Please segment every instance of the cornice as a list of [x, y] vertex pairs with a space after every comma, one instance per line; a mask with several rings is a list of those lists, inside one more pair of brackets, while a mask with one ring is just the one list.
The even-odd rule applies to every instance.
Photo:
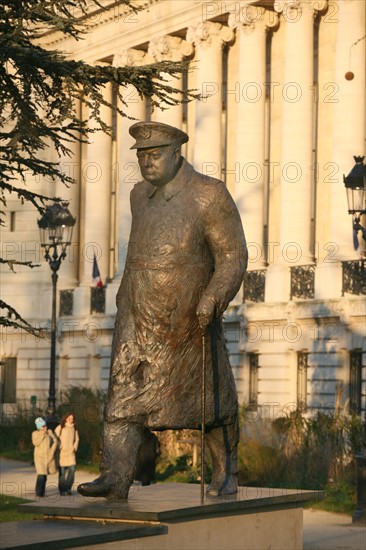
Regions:
[[[96, 15], [91, 14], [90, 18], [90, 22], [88, 24], [89, 28], [93, 29], [94, 28], [100, 26], [104, 23], [110, 21], [117, 21], [121, 19], [132, 22], [131, 23], [135, 22], [140, 12], [135, 12], [129, 8], [122, 2], [114, 2], [110, 9], [106, 11], [99, 11], [100, 18], [95, 16]], [[167, 0], [134, 0], [134, 3], [142, 10], [148, 10], [152, 5], [157, 4]]]
[[[127, 21], [121, 16], [117, 17], [113, 9], [108, 10], [91, 26], [92, 32], [85, 35], [84, 39], [77, 42], [71, 38], [66, 38], [60, 33], [52, 33], [37, 41], [45, 48], [58, 48], [71, 56], [76, 60], [81, 59], [90, 63], [99, 60], [110, 58], [128, 48], [147, 49], [150, 41], [157, 40], [170, 33], [176, 33], [193, 26], [194, 21], [205, 22], [202, 11], [206, 3], [198, 0], [170, 0], [137, 0], [146, 8], [137, 14], [136, 21]], [[249, 21], [249, 26], [254, 23], [252, 14], [262, 9], [264, 5], [272, 7], [272, 3], [227, 1], [228, 2], [217, 4], [217, 9], [221, 8], [226, 13], [232, 14], [239, 8], [242, 14], [246, 14], [245, 19]], [[277, 14], [272, 10], [266, 10], [266, 30], [276, 25], [279, 12], [284, 17], [283, 9], [285, 5], [296, 5], [304, 0], [276, 0]], [[327, 0], [316, 0], [311, 2], [311, 7], [323, 8]], [[209, 15], [214, 19], [219, 15], [210, 11]], [[234, 32], [232, 28], [225, 27], [225, 33]], [[221, 25], [208, 19], [207, 23]], [[181, 32], [180, 37], [184, 36]]]
[[[90, 31], [111, 21], [117, 22], [122, 20], [132, 24], [137, 22], [137, 19], [140, 12], [135, 12], [121, 1], [110, 1], [110, 7], [104, 6], [103, 9], [94, 9], [86, 16], [82, 16], [81, 19], [83, 19], [87, 22], [87, 26]], [[38, 39], [46, 46], [53, 46], [56, 44], [65, 40], [65, 35], [58, 31], [48, 31]], [[134, 3], [139, 7], [141, 11], [147, 10], [152, 6], [167, 0], [135, 0]]]
[[318, 12], [324, 11], [328, 4], [328, 0], [280, 0], [274, 0], [274, 10], [279, 13], [284, 13], [285, 17], [287, 10], [292, 11], [290, 10], [299, 11], [300, 14], [303, 9], [307, 9], [311, 11], [314, 15]]
[[[155, 11], [161, 9], [163, 4], [167, 0], [144, 0], [148, 8], [138, 13], [138, 21], [126, 20], [122, 17], [115, 18], [110, 15], [102, 24], [94, 25], [93, 32], [85, 34], [82, 40], [76, 41], [71, 37], [66, 37], [59, 32], [51, 33], [40, 38], [37, 43], [46, 48], [57, 48], [72, 56], [75, 60], [82, 59], [88, 62], [98, 59], [102, 59], [129, 48], [136, 48], [149, 41], [167, 34], [167, 30], [171, 32], [187, 28], [192, 22], [192, 18], [198, 18], [202, 10], [202, 2], [197, 0], [182, 0], [170, 2], [171, 10], [163, 16]], [[99, 36], [94, 35], [99, 32]]]

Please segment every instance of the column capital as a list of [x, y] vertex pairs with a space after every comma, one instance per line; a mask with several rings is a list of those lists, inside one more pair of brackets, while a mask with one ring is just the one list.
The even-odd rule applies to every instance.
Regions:
[[228, 24], [230, 28], [237, 29], [243, 29], [245, 32], [250, 33], [257, 29], [261, 30], [265, 32], [278, 26], [279, 20], [278, 13], [267, 10], [263, 7], [246, 4], [246, 5], [236, 9], [236, 12], [229, 15]]
[[234, 31], [228, 27], [216, 22], [199, 22], [199, 23], [188, 28], [186, 39], [188, 41], [205, 48], [209, 47], [215, 43], [219, 43], [220, 46], [233, 40], [234, 36]]
[[323, 12], [328, 6], [328, 0], [311, 0], [309, 4], [309, 8], [313, 10], [314, 14], [317, 12]]
[[181, 61], [183, 57], [188, 57], [193, 54], [194, 48], [192, 42], [189, 42], [179, 37], [167, 35], [151, 40], [149, 44], [148, 53], [158, 61], [168, 60], [171, 61]]
[[289, 9], [296, 10], [300, 8], [301, 1], [299, 0], [275, 0], [274, 5], [274, 10], [279, 13], [281, 13]]
[[124, 66], [139, 66], [151, 63], [154, 61], [147, 53], [142, 50], [138, 50], [133, 48], [128, 48], [130, 49], [126, 49], [119, 53], [114, 55], [113, 62], [113, 66], [117, 67]]
[[[328, 4], [328, 0], [312, 0], [308, 1], [300, 0], [275, 0], [274, 5], [275, 11], [279, 13], [283, 13], [286, 18], [289, 22], [294, 22], [298, 20], [306, 7], [313, 15], [324, 10]], [[298, 16], [294, 15], [289, 15], [294, 12], [298, 12]]]

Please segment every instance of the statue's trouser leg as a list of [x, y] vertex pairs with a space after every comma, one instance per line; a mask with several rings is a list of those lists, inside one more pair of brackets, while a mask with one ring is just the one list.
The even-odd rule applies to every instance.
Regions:
[[108, 499], [127, 499], [129, 490], [134, 480], [137, 464], [137, 457], [143, 438], [143, 426], [118, 420], [112, 421], [105, 420], [104, 427], [104, 448], [100, 467], [101, 473], [99, 477], [91, 482], [80, 484], [77, 489], [80, 494], [89, 497], [104, 497]]
[[126, 421], [116, 420], [112, 422], [105, 420], [104, 425], [104, 445], [100, 469], [102, 476], [113, 474], [117, 478], [120, 491], [125, 492], [132, 484], [135, 476], [137, 465], [137, 456], [143, 440], [143, 426], [133, 423], [126, 423]]
[[237, 450], [239, 439], [239, 424], [237, 418], [234, 423], [211, 429], [206, 432], [206, 442], [211, 454], [212, 462], [212, 478], [211, 483], [208, 489], [208, 494], [215, 495], [235, 493], [237, 490], [237, 477], [238, 469]]

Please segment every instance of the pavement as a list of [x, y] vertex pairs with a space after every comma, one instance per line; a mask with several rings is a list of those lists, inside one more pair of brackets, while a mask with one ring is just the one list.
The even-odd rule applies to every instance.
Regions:
[[[353, 525], [351, 516], [310, 509], [305, 509], [303, 515], [303, 550], [366, 550], [366, 526]], [[35, 497], [34, 491], [36, 475], [34, 466], [23, 462], [0, 458], [0, 494], [18, 497], [34, 501]], [[57, 486], [58, 476], [56, 474], [48, 476], [46, 491], [46, 496], [42, 499], [44, 503], [54, 503], [61, 498], [73, 498], [71, 497], [59, 497]], [[76, 469], [75, 482], [75, 491], [77, 484], [93, 480], [96, 476], [92, 474]]]

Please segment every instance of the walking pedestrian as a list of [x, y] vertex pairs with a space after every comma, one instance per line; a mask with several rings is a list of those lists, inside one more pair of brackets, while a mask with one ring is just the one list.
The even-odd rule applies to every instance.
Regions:
[[75, 419], [73, 413], [69, 412], [63, 416], [60, 423], [56, 428], [55, 433], [59, 441], [60, 456], [59, 460], [60, 464], [59, 473], [59, 491], [61, 496], [72, 494], [72, 486], [74, 482], [76, 459], [76, 454], [79, 443], [79, 435], [76, 426]]
[[39, 497], [44, 497], [45, 493], [46, 483], [48, 474], [53, 474], [57, 472], [57, 467], [55, 459], [55, 453], [58, 444], [56, 436], [51, 430], [47, 428], [46, 422], [41, 416], [35, 419], [36, 430], [32, 432], [32, 442], [34, 446], [34, 462], [37, 474], [35, 493]]

